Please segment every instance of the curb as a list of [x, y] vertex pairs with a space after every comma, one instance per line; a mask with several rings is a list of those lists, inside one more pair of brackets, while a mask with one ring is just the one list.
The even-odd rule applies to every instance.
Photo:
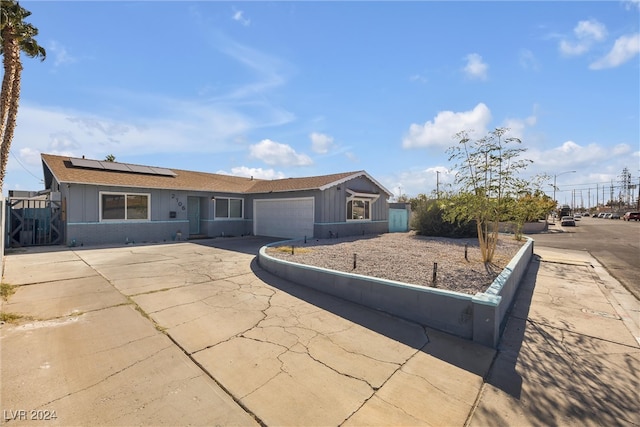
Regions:
[[533, 239], [526, 237], [527, 241], [510, 262], [484, 293], [473, 295], [349, 273], [296, 263], [272, 257], [266, 253], [267, 248], [296, 240], [289, 240], [277, 242], [261, 247], [258, 256], [258, 263], [265, 270], [279, 277], [297, 284], [353, 302], [479, 343], [489, 347], [496, 348], [500, 337], [501, 327], [523, 276], [533, 255]]

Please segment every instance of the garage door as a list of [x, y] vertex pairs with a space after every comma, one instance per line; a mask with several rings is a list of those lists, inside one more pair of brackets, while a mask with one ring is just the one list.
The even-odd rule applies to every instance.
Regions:
[[268, 199], [254, 200], [254, 235], [288, 238], [300, 238], [313, 236], [314, 215], [314, 198], [308, 198]]

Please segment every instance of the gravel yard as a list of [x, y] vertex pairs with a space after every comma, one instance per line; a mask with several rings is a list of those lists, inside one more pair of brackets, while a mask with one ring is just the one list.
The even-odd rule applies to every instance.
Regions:
[[[291, 254], [291, 243], [281, 246], [267, 249], [267, 253], [273, 257], [302, 264], [419, 285], [432, 286], [434, 263], [437, 263], [437, 280], [434, 287], [475, 295], [478, 291], [483, 293], [516, 254], [524, 242], [518, 242], [511, 236], [500, 236], [493, 263], [488, 269], [482, 261], [477, 239], [454, 239], [420, 236], [412, 232], [408, 233], [390, 233], [379, 235], [353, 236], [335, 239], [309, 239], [306, 244], [302, 241], [294, 242], [294, 255]], [[468, 245], [467, 260], [465, 260], [465, 245]], [[356, 257], [356, 268], [354, 269], [354, 253]]]

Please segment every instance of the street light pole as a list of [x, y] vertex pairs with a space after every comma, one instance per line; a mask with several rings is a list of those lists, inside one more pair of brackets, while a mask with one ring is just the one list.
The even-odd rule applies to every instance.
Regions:
[[575, 173], [576, 171], [574, 170], [572, 171], [566, 171], [558, 174], [554, 174], [554, 186], [553, 184], [554, 189], [553, 198], [557, 205], [556, 195], [556, 191], [557, 187], [556, 188], [557, 177], [568, 173]]

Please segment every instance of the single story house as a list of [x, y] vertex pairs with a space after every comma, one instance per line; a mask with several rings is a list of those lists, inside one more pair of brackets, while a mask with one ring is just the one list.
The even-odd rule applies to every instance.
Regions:
[[158, 242], [183, 239], [228, 236], [255, 235], [289, 238], [320, 238], [361, 234], [384, 233], [389, 231], [389, 214], [388, 199], [393, 194], [364, 171], [346, 172], [320, 176], [267, 180], [87, 159], [47, 154], [42, 154], [45, 187], [44, 191], [60, 212], [61, 224], [61, 243], [69, 245], [138, 242]]

